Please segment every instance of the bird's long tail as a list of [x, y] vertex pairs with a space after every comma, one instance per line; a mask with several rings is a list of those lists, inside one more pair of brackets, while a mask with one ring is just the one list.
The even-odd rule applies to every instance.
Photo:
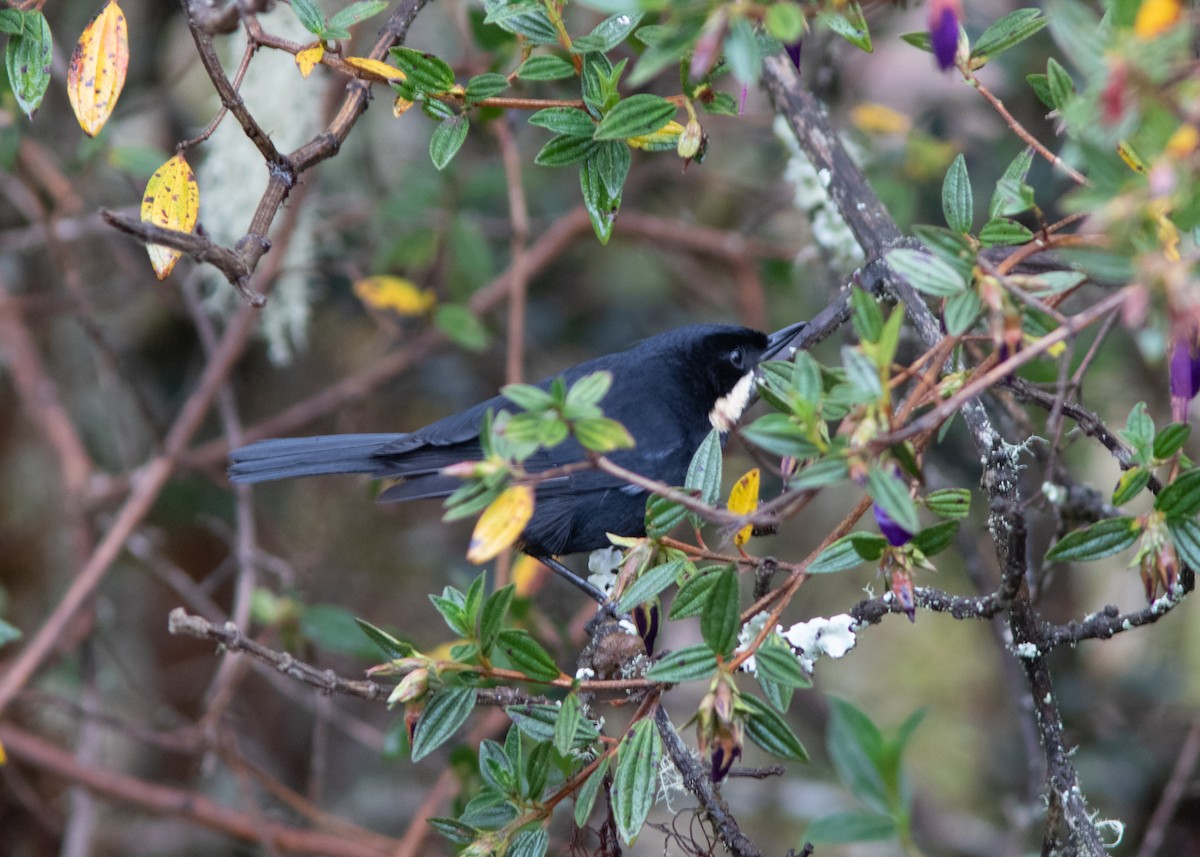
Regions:
[[232, 451], [230, 457], [233, 463], [228, 472], [231, 482], [247, 483], [326, 474], [361, 473], [381, 475], [387, 467], [386, 461], [373, 455], [387, 445], [405, 436], [397, 434], [351, 434], [263, 440]]

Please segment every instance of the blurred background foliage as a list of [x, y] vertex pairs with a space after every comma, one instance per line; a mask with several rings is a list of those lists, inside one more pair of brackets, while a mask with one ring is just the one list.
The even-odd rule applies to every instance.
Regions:
[[[139, 466], [152, 455], [206, 363], [194, 307], [217, 323], [243, 300], [220, 278], [185, 259], [166, 283], [156, 282], [139, 247], [98, 220], [99, 207], [133, 211], [151, 173], [218, 108], [175, 4], [127, 4], [131, 45], [128, 85], [109, 127], [95, 140], [82, 136], [57, 85], [31, 123], [0, 90], [0, 312], [20, 312], [57, 395], [95, 464], [80, 509], [65, 506], [60, 463], [17, 386], [11, 348], [0, 376], [0, 619], [30, 635], [61, 596]], [[379, 705], [323, 696], [239, 661], [243, 673], [215, 719], [205, 694], [221, 659], [196, 640], [167, 636], [166, 613], [177, 604], [220, 620], [233, 599], [235, 506], [221, 456], [195, 455], [162, 493], [86, 612], [62, 630], [61, 653], [6, 715], [74, 753], [77, 761], [294, 821], [307, 812], [268, 796], [259, 769], [332, 815], [398, 837], [448, 758], [402, 761], [397, 720]], [[432, 321], [365, 306], [352, 284], [370, 275], [401, 276], [442, 303], [462, 303], [504, 271], [511, 257], [505, 169], [493, 125], [506, 122], [520, 155], [532, 241], [579, 209], [578, 173], [531, 164], [546, 135], [517, 116], [487, 111], [448, 170], [434, 171], [426, 149], [433, 125], [414, 112], [394, 119], [387, 88], [377, 87], [374, 103], [336, 157], [304, 177], [260, 340], [238, 363], [230, 388], [245, 426], [254, 426], [413, 342]], [[530, 282], [523, 359], [528, 380], [685, 322], [722, 320], [772, 329], [818, 312], [846, 276], [814, 245], [764, 93], [725, 82], [743, 114], [705, 119], [709, 150], [702, 164], [636, 152], [614, 240], [601, 246], [584, 221]], [[983, 624], [926, 614], [870, 628], [851, 657], [819, 666], [815, 691], [799, 695], [788, 720], [813, 754], [813, 765], [767, 781], [734, 780], [724, 790], [741, 822], [773, 854], [799, 845], [808, 821], [854, 804], [823, 749], [829, 693], [855, 702], [887, 732], [924, 707], [907, 759], [915, 795], [914, 833], [925, 854], [1022, 854], [1029, 807], [1017, 800], [1032, 776], [1020, 737], [1022, 719], [998, 675], [1015, 667]], [[422, 594], [474, 576], [464, 557], [470, 522], [443, 526], [437, 504], [379, 507], [362, 479], [338, 478], [267, 485], [254, 491], [260, 577], [253, 633], [348, 676], [377, 659], [348, 618], [357, 615], [430, 649], [448, 633]], [[941, 222], [941, 180], [954, 155], [964, 151], [976, 187], [990, 187], [1022, 146], [971, 88], [897, 37], [924, 28], [924, 12], [879, 4], [867, 9], [877, 50], [867, 56], [819, 27], [804, 40], [803, 77], [826, 102], [899, 225]], [[1200, 700], [1197, 625], [1175, 617], [1149, 631], [1052, 655], [1070, 745], [1095, 808], [1130, 825], [1119, 854], [1133, 854]], [[91, 812], [92, 854], [230, 854], [230, 840], [176, 818], [84, 796], [62, 779], [12, 763], [0, 769], [0, 837], [13, 857], [65, 851], [71, 831]], [[411, 369], [295, 429], [308, 433], [409, 430], [474, 403], [504, 384], [506, 318], [503, 308], [483, 315], [480, 334], [418, 353]], [[246, 102], [283, 151], [310, 137], [344, 81], [324, 67], [303, 80], [289, 54], [261, 51], [246, 82]], [[241, 235], [265, 181], [261, 161], [230, 120], [193, 158], [202, 191], [200, 223], [222, 242]], [[484, 70], [499, 37], [474, 3], [446, 0], [423, 11], [407, 42], [450, 61], [461, 78]], [[1117, 330], [1092, 371], [1105, 414], [1115, 420], [1140, 398], [1167, 413], [1164, 368], [1135, 358], [1131, 334]], [[1106, 603], [1138, 604], [1141, 585], [1116, 559], [1061, 573], [1044, 592], [1042, 610], [1059, 621]], [[1044, 69], [1051, 36], [1038, 34], [980, 73], [1038, 139], [1054, 141], [1056, 127], [1023, 79]], [[567, 631], [586, 608], [575, 591], [552, 579], [523, 606], [563, 666], [574, 662]], [[791, 621], [841, 612], [882, 582], [865, 569], [808, 584]], [[768, 548], [779, 556], [803, 557], [839, 518], [845, 495], [806, 510], [803, 526], [786, 528]], [[62, 46], [87, 23], [93, 4], [47, 2], [44, 11], [61, 42], [53, 60], [55, 82], [65, 73]], [[933, 470], [946, 485], [976, 485], [980, 464], [955, 435]], [[698, 227], [758, 242], [738, 255], [707, 252], [685, 237]], [[1066, 180], [1038, 159], [1030, 177], [1051, 221]], [[1115, 483], [1116, 463], [1084, 446], [1069, 451], [1072, 466]], [[989, 568], [994, 562], [978, 510], [959, 547]], [[973, 33], [1011, 9], [1005, 1], [970, 2], [964, 25]], [[944, 559], [935, 583], [951, 592], [974, 592], [965, 570]], [[302, 40], [295, 18], [282, 6], [261, 18], [270, 31]], [[1200, 828], [1193, 826], [1162, 853], [1200, 853]], [[736, 440], [727, 451], [728, 482], [750, 466]], [[224, 436], [215, 413], [194, 442], [199, 448]], [[1052, 381], [1058, 369], [1050, 359], [1029, 366], [1027, 376]], [[1179, 816], [1200, 818], [1200, 796], [1191, 788]], [[474, 771], [468, 747], [449, 756], [452, 769]], [[659, 853], [660, 842], [648, 833], [630, 853]], [[892, 854], [888, 845], [819, 853]], [[600, 13], [572, 5], [572, 20], [598, 21]], [[228, 67], [241, 55], [234, 35], [223, 48]], [[668, 74], [650, 90], [670, 95], [676, 83]]]

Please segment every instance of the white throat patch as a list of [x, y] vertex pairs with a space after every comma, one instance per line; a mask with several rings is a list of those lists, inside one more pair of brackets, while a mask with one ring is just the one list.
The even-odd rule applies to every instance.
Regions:
[[748, 406], [754, 388], [754, 373], [752, 371], [745, 374], [728, 393], [717, 400], [709, 414], [709, 421], [714, 428], [723, 433], [728, 433], [736, 424]]

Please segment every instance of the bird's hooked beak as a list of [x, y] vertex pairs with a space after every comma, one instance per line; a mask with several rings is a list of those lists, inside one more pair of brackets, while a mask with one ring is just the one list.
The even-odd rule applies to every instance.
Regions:
[[807, 322], [798, 322], [768, 335], [768, 344], [761, 356], [760, 362], [775, 359], [789, 359], [792, 354], [784, 353], [795, 337], [807, 326]]

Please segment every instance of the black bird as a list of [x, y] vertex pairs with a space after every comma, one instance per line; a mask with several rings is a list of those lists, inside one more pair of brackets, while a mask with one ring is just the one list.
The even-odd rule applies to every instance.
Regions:
[[[753, 399], [755, 370], [760, 362], [777, 356], [804, 326], [801, 322], [771, 334], [732, 325], [697, 325], [675, 329], [645, 340], [624, 351], [583, 362], [561, 373], [568, 386], [587, 374], [603, 370], [612, 372], [612, 386], [600, 404], [605, 415], [622, 423], [632, 435], [637, 446], [610, 454], [611, 460], [632, 471], [670, 485], [682, 485], [693, 453], [714, 427], [727, 434]], [[233, 482], [253, 482], [334, 473], [364, 473], [376, 478], [400, 478], [404, 481], [383, 491], [382, 502], [449, 496], [463, 481], [439, 472], [448, 465], [482, 457], [479, 433], [486, 410], [518, 412], [520, 408], [502, 396], [498, 396], [410, 433], [340, 435], [264, 440], [232, 451], [229, 475]], [[534, 513], [521, 537], [522, 550], [540, 559], [608, 547], [607, 533], [629, 536], [644, 535], [645, 490], [598, 471], [588, 470], [538, 485]], [[540, 450], [523, 463], [530, 473], [585, 459], [583, 450], [573, 438], [549, 450]], [[553, 377], [535, 385], [547, 389]]]

